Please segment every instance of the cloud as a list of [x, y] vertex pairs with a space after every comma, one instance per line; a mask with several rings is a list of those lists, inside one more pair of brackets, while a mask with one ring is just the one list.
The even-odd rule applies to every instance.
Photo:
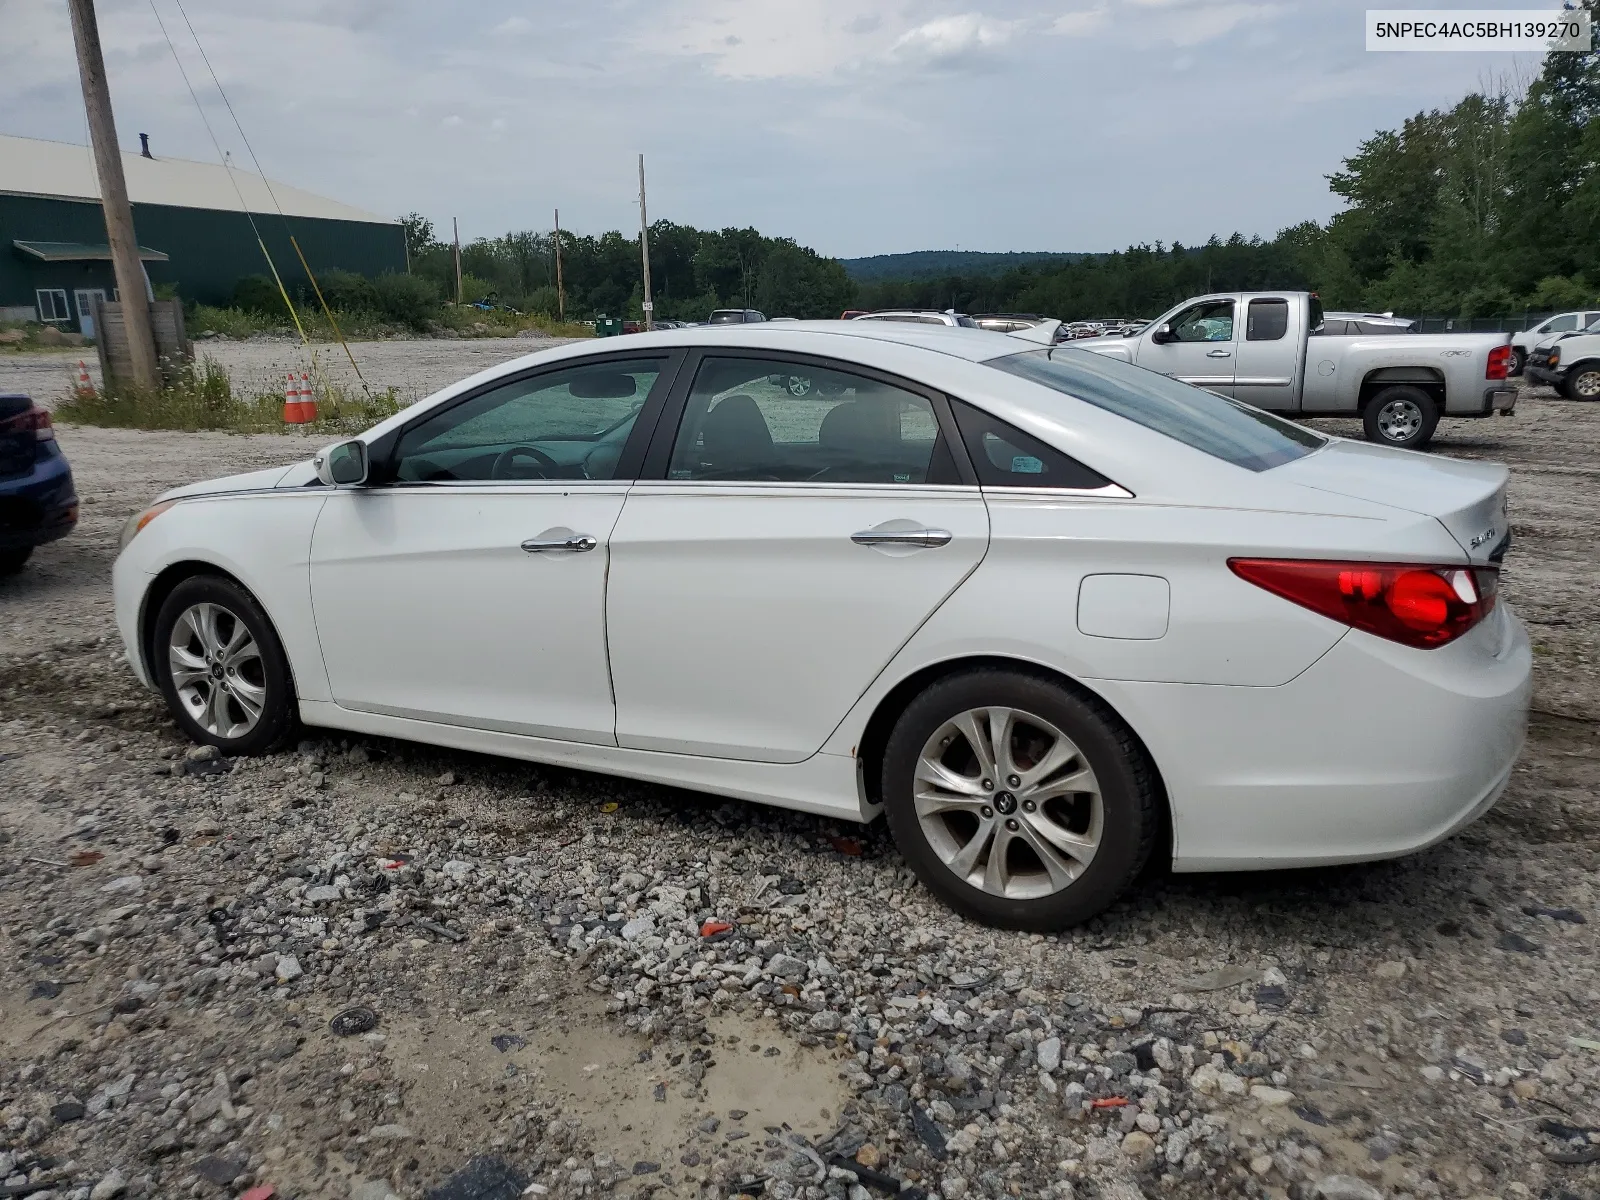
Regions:
[[1070, 37], [1091, 35], [1097, 33], [1108, 25], [1110, 18], [1110, 10], [1104, 3], [1092, 8], [1060, 14], [1049, 27], [1049, 33]]
[[931, 20], [903, 33], [890, 48], [889, 57], [905, 62], [922, 62], [942, 67], [976, 62], [988, 57], [1010, 41], [1019, 22], [995, 20], [976, 13], [966, 13]]
[[531, 32], [534, 27], [532, 21], [525, 17], [519, 16], [512, 16], [495, 26], [493, 32], [500, 35], [519, 35]]

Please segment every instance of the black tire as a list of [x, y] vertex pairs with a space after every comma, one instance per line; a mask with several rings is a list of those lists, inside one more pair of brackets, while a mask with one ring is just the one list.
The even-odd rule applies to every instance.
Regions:
[[1563, 380], [1560, 391], [1570, 400], [1581, 402], [1593, 402], [1600, 399], [1600, 363], [1584, 362], [1569, 370]]
[[1519, 348], [1513, 346], [1512, 353], [1513, 360], [1510, 374], [1513, 376], [1519, 376], [1523, 375], [1527, 357], [1527, 353]]
[[[1136, 738], [1106, 705], [1039, 676], [996, 668], [981, 668], [946, 677], [930, 686], [907, 706], [893, 728], [883, 755], [881, 784], [887, 819], [900, 851], [924, 885], [955, 910], [990, 925], [1041, 932], [1058, 930], [1089, 920], [1121, 896], [1145, 866], [1160, 831], [1160, 788], [1152, 763]], [[1007, 707], [1050, 723], [1071, 741], [1094, 774], [1101, 793], [1101, 838], [1091, 860], [1072, 881], [1051, 894], [1014, 899], [973, 885], [944, 863], [918, 818], [914, 793], [917, 765], [926, 744], [957, 716], [972, 709]]]
[[29, 560], [33, 552], [32, 546], [0, 551], [0, 578], [19, 573]]
[[1406, 449], [1419, 450], [1427, 446], [1433, 437], [1439, 420], [1439, 412], [1433, 397], [1421, 388], [1408, 385], [1394, 385], [1378, 391], [1368, 403], [1362, 416], [1366, 439], [1377, 444]]
[[[270, 754], [289, 742], [297, 727], [297, 703], [287, 659], [270, 620], [250, 593], [231, 579], [214, 575], [198, 575], [180, 582], [162, 603], [153, 630], [150, 667], [175, 720], [193, 742], [216, 746], [227, 757]], [[264, 689], [265, 698], [258, 717], [248, 729], [232, 737], [203, 726], [180, 695], [169, 657], [174, 628], [186, 612], [200, 604], [214, 605], [246, 629], [259, 654], [247, 667], [249, 685]], [[246, 711], [234, 699], [231, 712], [237, 715]], [[206, 679], [207, 696], [213, 685]]]

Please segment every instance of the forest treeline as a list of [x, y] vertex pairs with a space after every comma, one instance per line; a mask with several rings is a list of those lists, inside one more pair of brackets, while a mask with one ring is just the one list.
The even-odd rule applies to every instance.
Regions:
[[[1368, 139], [1327, 180], [1347, 206], [1325, 225], [1307, 220], [1269, 238], [1214, 237], [1200, 247], [1156, 242], [1070, 260], [1025, 262], [1004, 272], [856, 282], [840, 264], [788, 239], [766, 237], [754, 229], [701, 230], [660, 220], [650, 227], [651, 268], [657, 316], [701, 320], [715, 307], [754, 307], [770, 316], [831, 317], [848, 308], [923, 307], [978, 312], [1034, 312], [1056, 317], [1151, 316], [1186, 296], [1213, 290], [1300, 288], [1318, 291], [1328, 308], [1472, 316], [1592, 305], [1600, 291], [1600, 55], [1552, 52], [1525, 92], [1479, 91], [1447, 110], [1427, 111]], [[524, 232], [470, 242], [461, 249], [466, 299], [494, 299], [526, 311], [556, 313], [552, 234]], [[567, 316], [638, 315], [641, 298], [639, 239], [612, 232], [595, 237], [563, 233], [562, 254]], [[454, 291], [452, 248], [435, 240], [430, 223], [415, 215], [406, 219], [414, 272], [432, 280], [446, 296]], [[1600, 0], [1584, 1], [1600, 17]]]

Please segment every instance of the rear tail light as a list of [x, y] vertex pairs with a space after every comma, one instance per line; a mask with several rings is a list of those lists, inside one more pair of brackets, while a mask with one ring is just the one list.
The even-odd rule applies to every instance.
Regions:
[[1513, 352], [1510, 345], [1502, 345], [1491, 348], [1488, 357], [1485, 377], [1489, 380], [1504, 380], [1508, 377], [1513, 357]]
[[23, 434], [32, 431], [38, 441], [55, 440], [50, 412], [35, 406], [24, 410], [12, 417], [0, 419], [0, 433]]
[[1229, 559], [1229, 566], [1236, 575], [1281, 597], [1364, 632], [1410, 646], [1429, 649], [1445, 645], [1469, 631], [1493, 610], [1498, 590], [1498, 569], [1490, 568], [1348, 561]]

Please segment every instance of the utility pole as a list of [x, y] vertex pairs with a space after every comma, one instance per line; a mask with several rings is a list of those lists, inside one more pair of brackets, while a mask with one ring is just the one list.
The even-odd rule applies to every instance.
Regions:
[[458, 306], [462, 303], [463, 293], [459, 231], [457, 218], [452, 217], [453, 231], [453, 255], [455, 282], [455, 302]]
[[134, 386], [154, 393], [160, 384], [146, 280], [140, 259], [114, 121], [93, 0], [68, 0], [75, 46], [113, 267], [129, 348]]
[[653, 330], [653, 306], [648, 241], [648, 223], [646, 205], [644, 158], [641, 152], [639, 156], [639, 199], [641, 214], [641, 250], [643, 261], [643, 302], [642, 307], [646, 330]]
[[562, 270], [561, 245], [561, 231], [559, 223], [559, 208], [554, 211], [554, 236], [556, 283], [558, 295], [558, 320], [564, 321], [564, 290]]

